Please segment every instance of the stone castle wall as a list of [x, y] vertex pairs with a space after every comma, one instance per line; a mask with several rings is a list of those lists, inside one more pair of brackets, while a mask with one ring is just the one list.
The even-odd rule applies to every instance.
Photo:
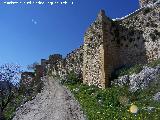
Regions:
[[101, 11], [96, 20], [88, 29], [85, 35], [84, 46], [84, 62], [83, 77], [84, 83], [97, 85], [102, 88], [109, 85], [110, 80], [112, 72], [116, 69], [123, 66], [128, 66], [136, 64], [144, 64], [160, 58], [160, 21], [159, 23], [160, 17], [160, 9], [159, 4], [155, 6], [150, 8], [144, 8], [140, 11], [135, 14], [124, 19], [119, 21], [113, 21], [106, 17], [103, 10]]
[[[145, 7], [130, 16], [124, 18], [119, 20], [114, 21], [109, 18], [105, 15], [105, 11], [101, 10], [97, 18], [90, 26], [87, 30], [84, 36], [84, 44], [77, 49], [68, 54], [65, 58], [62, 58], [62, 55], [56, 54], [50, 56], [48, 60], [42, 59], [40, 69], [43, 70], [43, 75], [49, 74], [55, 76], [59, 76], [63, 78], [69, 73], [73, 70], [82, 80], [83, 78], [83, 83], [90, 85], [95, 85], [101, 88], [104, 88], [110, 85], [110, 79], [113, 71], [123, 66], [128, 66], [136, 64], [144, 64], [160, 58], [160, 8], [158, 4], [151, 7]], [[36, 74], [39, 74], [38, 69]]]
[[159, 0], [139, 0], [140, 6], [143, 7], [147, 6], [148, 4], [152, 4], [156, 2], [157, 1]]
[[[100, 87], [104, 87], [105, 82], [104, 79], [105, 79], [104, 66], [103, 61], [104, 63], [104, 57], [103, 38], [103, 33], [102, 26], [103, 28], [101, 15], [99, 15], [96, 21], [90, 26], [85, 34], [84, 41], [84, 55], [83, 60], [84, 58], [83, 67], [83, 79], [84, 83], [86, 83], [90, 85], [95, 84], [99, 86]], [[102, 12], [101, 14], [103, 14]], [[102, 83], [104, 84], [101, 84]]]
[[[145, 8], [137, 14], [133, 16], [128, 18], [121, 21], [119, 21], [119, 23], [121, 27], [120, 31], [121, 45], [122, 46], [120, 50], [121, 51], [120, 55], [122, 55], [121, 58], [122, 62], [124, 58], [129, 58], [128, 63], [133, 63], [138, 62], [136, 63], [150, 62], [159, 58], [160, 58], [160, 16], [160, 8], [158, 4], [157, 6], [150, 8]], [[129, 53], [135, 53], [135, 55], [134, 54], [132, 55], [136, 56], [138, 57], [133, 57], [127, 54], [127, 56], [123, 56], [123, 47], [128, 47], [128, 49], [126, 48], [127, 51], [125, 52]], [[127, 32], [122, 28], [128, 29]], [[124, 38], [123, 34], [126, 34]]]
[[113, 25], [113, 21], [107, 17], [105, 16], [105, 12], [102, 10], [99, 14], [95, 22], [90, 26], [85, 35], [84, 46], [84, 61], [83, 77], [84, 83], [88, 83], [90, 85], [92, 84], [102, 88], [109, 85], [109, 79], [107, 79], [111, 77], [111, 72], [119, 65], [118, 56], [118, 48], [117, 39], [115, 39], [115, 35], [114, 31], [117, 31], [117, 27]]
[[[66, 75], [72, 71], [74, 71], [81, 79], [82, 77], [82, 70], [83, 66], [82, 68], [83, 64], [82, 65], [83, 61], [83, 46], [79, 46], [81, 47], [77, 49], [68, 54], [66, 54], [68, 55], [64, 58], [63, 59], [61, 55], [58, 55], [58, 54], [50, 56], [49, 60], [48, 60], [49, 62], [46, 68], [48, 73], [49, 74], [55, 76], [65, 77]], [[60, 57], [57, 59], [56, 60], [57, 56], [61, 56], [61, 57]], [[53, 61], [55, 62], [50, 62]]]

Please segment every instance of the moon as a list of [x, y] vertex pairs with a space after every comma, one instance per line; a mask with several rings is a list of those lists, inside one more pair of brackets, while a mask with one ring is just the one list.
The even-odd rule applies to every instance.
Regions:
[[35, 22], [34, 20], [34, 24], [37, 24], [36, 20]]
[[32, 23], [36, 25], [37, 23], [37, 21], [33, 19], [32, 20], [31, 19]]

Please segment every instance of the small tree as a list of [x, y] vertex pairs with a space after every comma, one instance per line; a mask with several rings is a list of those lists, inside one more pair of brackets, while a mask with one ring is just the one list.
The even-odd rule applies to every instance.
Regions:
[[1, 66], [0, 67], [0, 120], [4, 120], [4, 111], [8, 104], [12, 101], [16, 94], [17, 89], [19, 84], [20, 74], [22, 71], [20, 70], [20, 66], [12, 64], [5, 64]]
[[30, 70], [34, 70], [35, 71], [37, 65], [39, 65], [39, 63], [38, 62], [34, 62], [33, 64], [27, 66], [27, 69]]

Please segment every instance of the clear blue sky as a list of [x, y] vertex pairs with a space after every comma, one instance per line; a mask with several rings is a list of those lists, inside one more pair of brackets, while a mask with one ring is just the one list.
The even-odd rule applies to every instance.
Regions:
[[[139, 8], [138, 0], [67, 0], [70, 1], [74, 1], [73, 5], [70, 4], [66, 5], [52, 5], [54, 6], [46, 5], [8, 5], [0, 4], [0, 64], [9, 63], [17, 63], [23, 66], [30, 64], [36, 61], [40, 61], [41, 58], [48, 58], [49, 54], [59, 53], [65, 56], [65, 55], [81, 45], [83, 42], [83, 36], [88, 26], [95, 20], [100, 9], [104, 9], [106, 11], [106, 15], [112, 18], [122, 17], [134, 11]], [[9, 0], [0, 0], [3, 1], [11, 1]], [[23, 0], [16, 0], [19, 1], [25, 1]], [[46, 0], [40, 0], [43, 1], [48, 1]], [[59, 1], [64, 1], [62, 0], [56, 0]]]

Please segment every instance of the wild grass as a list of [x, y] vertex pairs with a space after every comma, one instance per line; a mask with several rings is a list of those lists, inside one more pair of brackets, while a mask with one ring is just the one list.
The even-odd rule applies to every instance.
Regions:
[[[89, 86], [79, 82], [76, 83], [75, 76], [71, 76], [74, 74], [69, 74], [70, 78], [73, 78], [74, 84], [68, 83], [70, 84], [66, 83], [64, 84], [69, 88], [81, 105], [84, 111], [88, 118], [88, 120], [160, 120], [160, 102], [156, 101], [153, 100], [153, 95], [158, 92], [160, 92], [160, 83], [158, 82], [153, 82], [149, 87], [149, 88], [143, 90], [139, 90], [135, 92], [131, 92], [126, 86], [122, 87], [112, 86], [114, 87], [107, 88], [103, 90], [94, 86]], [[126, 75], [130, 75], [134, 73], [138, 73], [143, 69], [143, 65], [135, 65], [129, 68], [123, 68], [118, 71], [117, 71], [116, 75], [119, 76]], [[151, 63], [147, 64], [147, 66], [152, 67], [154, 67], [160, 64], [160, 60], [158, 60]], [[158, 79], [157, 81], [160, 81], [160, 75]]]
[[[121, 87], [116, 87], [108, 88], [103, 90], [94, 86], [89, 86], [82, 84], [77, 84], [71, 85], [67, 85], [81, 105], [89, 120], [159, 120], [160, 118], [160, 102], [157, 102], [152, 99], [154, 97], [152, 97], [156, 90], [153, 88], [147, 90], [139, 91], [132, 93], [127, 89], [129, 88]], [[138, 107], [138, 112], [134, 113], [130, 110], [131, 106], [132, 106], [135, 105]]]

